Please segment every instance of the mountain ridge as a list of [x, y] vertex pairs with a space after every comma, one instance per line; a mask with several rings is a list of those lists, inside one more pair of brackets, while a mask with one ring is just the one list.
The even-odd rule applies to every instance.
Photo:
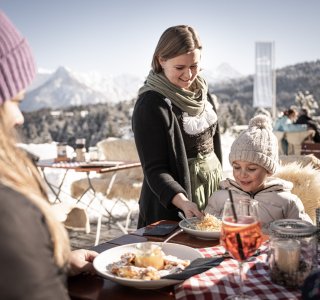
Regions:
[[[39, 72], [33, 84], [27, 91], [25, 99], [21, 105], [22, 110], [28, 112], [46, 108], [61, 109], [71, 106], [84, 105], [109, 102], [113, 103], [117, 103], [121, 101], [130, 100], [136, 97], [139, 89], [143, 84], [145, 78], [129, 74], [125, 74], [114, 76], [103, 76], [97, 73], [77, 73], [63, 66], [61, 66], [49, 75], [47, 71], [44, 73]], [[228, 81], [232, 79], [241, 77], [241, 74], [234, 69], [229, 64], [223, 63], [213, 73], [204, 69], [203, 75], [209, 82], [214, 83], [223, 80]]]

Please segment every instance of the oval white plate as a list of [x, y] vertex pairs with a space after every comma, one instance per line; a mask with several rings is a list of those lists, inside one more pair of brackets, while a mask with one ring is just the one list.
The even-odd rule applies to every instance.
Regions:
[[[156, 280], [129, 279], [116, 276], [108, 271], [106, 268], [108, 265], [114, 262], [119, 261], [122, 254], [129, 252], [135, 253], [137, 251], [135, 246], [139, 243], [134, 243], [116, 247], [109, 249], [99, 254], [93, 261], [93, 265], [98, 274], [106, 278], [123, 285], [133, 287], [140, 289], [157, 289], [176, 284], [181, 282], [181, 280], [164, 279]], [[167, 255], [172, 255], [177, 257], [181, 259], [193, 261], [197, 258], [203, 257], [203, 255], [195, 249], [187, 246], [173, 243], [167, 243], [162, 248], [163, 252]], [[160, 243], [154, 242], [154, 244], [162, 244]]]
[[[180, 229], [181, 228], [187, 233], [196, 237], [200, 239], [210, 240], [219, 239], [220, 237], [220, 231], [206, 231], [198, 230], [190, 228], [189, 224], [184, 220], [183, 220], [179, 222]], [[196, 217], [192, 217], [194, 218], [188, 218], [188, 221], [193, 224], [200, 221], [199, 220], [197, 217]]]

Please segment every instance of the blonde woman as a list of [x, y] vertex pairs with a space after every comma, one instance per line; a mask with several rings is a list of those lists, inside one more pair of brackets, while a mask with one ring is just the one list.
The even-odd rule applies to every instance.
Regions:
[[186, 217], [202, 217], [201, 211], [206, 207], [208, 199], [217, 188], [222, 176], [222, 157], [218, 119], [214, 102], [208, 91], [208, 84], [200, 75], [202, 44], [199, 37], [194, 28], [187, 25], [178, 25], [166, 29], [161, 36], [155, 49], [152, 61], [152, 69], [147, 77], [146, 81], [139, 91], [139, 96], [134, 109], [132, 124], [136, 145], [144, 173], [144, 180], [139, 203], [140, 211], [138, 227], [142, 227], [162, 219], [179, 220], [178, 211], [183, 211]]
[[1, 239], [0, 256], [0, 299], [70, 299], [65, 285], [67, 275], [74, 275], [84, 272], [93, 272], [92, 262], [97, 253], [92, 251], [82, 250], [70, 251], [68, 236], [63, 226], [55, 219], [50, 207], [41, 178], [36, 168], [23, 151], [16, 148], [15, 126], [23, 123], [24, 120], [18, 105], [23, 99], [24, 91], [33, 79], [35, 72], [35, 64], [28, 44], [4, 13], [0, 11], [0, 235]]

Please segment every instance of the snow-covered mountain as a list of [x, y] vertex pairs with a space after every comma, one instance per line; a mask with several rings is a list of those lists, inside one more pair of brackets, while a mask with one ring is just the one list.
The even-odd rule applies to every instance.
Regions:
[[209, 83], [213, 84], [215, 83], [228, 81], [232, 79], [236, 79], [245, 76], [239, 72], [232, 67], [227, 63], [221, 63], [216, 69], [212, 70], [206, 70], [206, 69], [202, 71], [202, 75], [206, 78]]
[[129, 100], [136, 97], [139, 88], [142, 86], [144, 79], [137, 76], [127, 74], [115, 76], [102, 76], [97, 73], [87, 73], [89, 74], [81, 73], [73, 73], [78, 80], [94, 90], [103, 94], [107, 97], [107, 101], [118, 102], [122, 100]]
[[69, 72], [61, 66], [47, 81], [35, 89], [27, 93], [24, 101], [22, 103], [20, 108], [24, 111], [30, 111], [48, 107], [55, 109], [72, 105], [77, 105], [102, 102], [106, 101], [105, 96], [95, 91], [78, 80]]
[[48, 76], [48, 73], [38, 73], [33, 85], [34, 89], [29, 89], [26, 94], [25, 98], [21, 105], [22, 111], [32, 111], [49, 107], [53, 109], [57, 109], [69, 106], [78, 105], [83, 105], [110, 102], [118, 102], [122, 100], [129, 100], [135, 97], [139, 88], [143, 83], [144, 79], [136, 76], [128, 75], [113, 77], [104, 77], [97, 74], [83, 74], [75, 73], [64, 67], [59, 67], [55, 72]]
[[32, 82], [30, 86], [27, 88], [27, 92], [37, 88], [43, 84], [51, 77], [54, 72], [54, 71], [51, 70], [39, 69], [37, 74], [35, 78]]
[[[125, 100], [130, 100], [136, 97], [138, 90], [142, 85], [145, 78], [127, 74], [116, 76], [102, 76], [97, 73], [76, 73], [64, 67], [59, 67], [56, 71], [50, 74], [48, 71], [39, 71], [32, 85], [27, 91], [25, 99], [20, 106], [23, 111], [31, 111], [38, 110], [42, 108], [47, 108], [58, 109], [69, 106], [111, 102], [117, 102]], [[220, 65], [214, 72], [203, 71], [203, 76], [206, 77], [209, 83], [214, 83], [223, 80], [240, 77], [241, 74], [228, 65], [224, 64]]]

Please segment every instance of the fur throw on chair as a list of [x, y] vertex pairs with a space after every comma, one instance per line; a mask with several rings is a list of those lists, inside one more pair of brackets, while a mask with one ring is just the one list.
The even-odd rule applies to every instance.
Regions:
[[305, 166], [304, 167], [301, 163], [293, 162], [288, 164], [280, 166], [278, 170], [274, 176], [292, 182], [293, 186], [292, 193], [298, 196], [301, 200], [304, 205], [306, 212], [310, 217], [315, 225], [316, 223], [316, 216], [315, 212], [316, 208], [320, 207], [320, 171], [312, 167], [312, 163]]

